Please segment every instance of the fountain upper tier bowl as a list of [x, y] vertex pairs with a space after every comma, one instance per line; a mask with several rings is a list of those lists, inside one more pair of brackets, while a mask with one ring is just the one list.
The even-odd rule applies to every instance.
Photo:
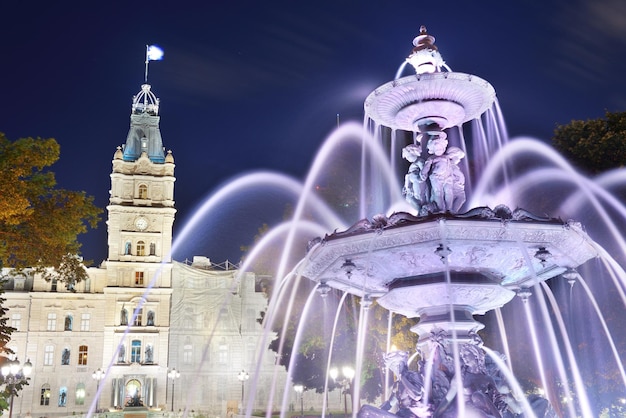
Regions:
[[[361, 221], [345, 232], [336, 232], [313, 244], [298, 270], [303, 276], [327, 286], [362, 297], [379, 298], [379, 303], [386, 308], [409, 317], [418, 316], [423, 309], [452, 304], [468, 306], [471, 313], [483, 313], [507, 303], [519, 289], [526, 288], [576, 267], [597, 255], [592, 242], [577, 223], [556, 220], [518, 219], [503, 220], [493, 217], [442, 214], [421, 218], [406, 214], [395, 214], [388, 218], [379, 218], [373, 222]], [[450, 282], [445, 275], [449, 271]]]
[[364, 106], [365, 114], [377, 123], [393, 129], [399, 129], [409, 131], [420, 131], [427, 126], [436, 124], [442, 129], [460, 125], [481, 115], [492, 105], [495, 99], [495, 90], [490, 83], [479, 77], [467, 74], [454, 72], [436, 72], [403, 77], [387, 83], [377, 88], [366, 98]]

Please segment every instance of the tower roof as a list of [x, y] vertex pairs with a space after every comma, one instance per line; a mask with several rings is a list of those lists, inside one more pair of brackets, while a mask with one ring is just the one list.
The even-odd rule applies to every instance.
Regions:
[[158, 116], [159, 104], [159, 100], [151, 90], [150, 84], [143, 84], [139, 93], [133, 97], [130, 127], [126, 142], [123, 148], [123, 161], [136, 161], [144, 152], [153, 163], [165, 163], [165, 154], [159, 126], [160, 116]]

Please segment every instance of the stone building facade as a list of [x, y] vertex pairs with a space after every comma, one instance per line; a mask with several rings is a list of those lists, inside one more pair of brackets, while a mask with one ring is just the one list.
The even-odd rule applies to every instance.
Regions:
[[[285, 369], [275, 367], [274, 354], [268, 352], [259, 318], [267, 303], [254, 274], [216, 268], [201, 257], [192, 265], [171, 261], [172, 229], [176, 211], [174, 207], [174, 159], [171, 151], [165, 153], [159, 128], [159, 101], [146, 83], [133, 99], [129, 132], [125, 144], [116, 150], [112, 164], [110, 199], [107, 207], [108, 257], [99, 267], [88, 269], [89, 279], [67, 287], [63, 282], [47, 281], [27, 270], [16, 276], [3, 269], [6, 306], [10, 325], [16, 329], [8, 345], [23, 364], [28, 358], [34, 367], [29, 383], [14, 400], [13, 413], [17, 416], [52, 417], [85, 413], [96, 410], [115, 411], [139, 403], [151, 410], [191, 409], [222, 417], [239, 409], [246, 387], [254, 386], [255, 408], [266, 410], [269, 385], [279, 388], [274, 402], [279, 404], [286, 379]], [[174, 368], [180, 374], [176, 380], [167, 376]], [[94, 378], [96, 369], [104, 372], [101, 381]], [[248, 380], [237, 379], [242, 372], [248, 376]]]

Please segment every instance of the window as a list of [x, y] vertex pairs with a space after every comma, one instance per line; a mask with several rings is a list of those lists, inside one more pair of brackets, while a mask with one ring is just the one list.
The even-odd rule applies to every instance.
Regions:
[[70, 363], [70, 358], [71, 352], [69, 348], [64, 348], [62, 353], [61, 364], [62, 365], [69, 365]]
[[51, 292], [56, 292], [57, 290], [57, 281], [56, 279], [52, 279], [51, 284]]
[[52, 345], [46, 345], [44, 348], [44, 365], [53, 365], [54, 361], [54, 346]]
[[41, 386], [40, 405], [47, 406], [48, 404], [49, 406], [51, 393], [50, 392], [50, 386], [49, 384], [45, 384]]
[[11, 325], [16, 331], [20, 331], [21, 323], [21, 314], [17, 313], [13, 313], [15, 314], [12, 314]]
[[67, 398], [67, 388], [65, 387], [61, 387], [59, 391], [58, 406], [60, 407], [64, 407], [66, 406]]
[[50, 331], [55, 331], [56, 329], [56, 313], [49, 313], [47, 319], [47, 330]]
[[133, 325], [136, 326], [141, 326], [142, 324], [142, 309], [138, 309], [136, 315]]
[[72, 325], [73, 319], [71, 315], [67, 315], [65, 316], [64, 325], [64, 330], [67, 331], [72, 331]]
[[227, 308], [221, 308], [219, 312], [218, 322], [220, 327], [220, 329], [224, 330], [228, 329], [228, 312]]
[[79, 348], [78, 361], [78, 365], [86, 366], [87, 365], [88, 355], [88, 346], [84, 345], [80, 345]]
[[145, 247], [146, 249], [145, 242], [143, 241], [138, 241], [136, 247], [136, 255], [139, 256], [145, 256]]
[[186, 364], [192, 364], [193, 360], [193, 347], [189, 338], [187, 338], [184, 345], [183, 350], [183, 363]]
[[220, 344], [219, 348], [218, 357], [218, 363], [221, 364], [227, 364], [228, 360], [228, 346], [225, 344]]
[[135, 274], [135, 285], [138, 286], [142, 286], [144, 283], [144, 272], [140, 271], [136, 271]]
[[131, 344], [131, 363], [139, 363], [141, 360], [141, 341], [137, 340], [133, 340]]
[[78, 383], [76, 387], [75, 398], [76, 405], [84, 405], [85, 397], [85, 385], [82, 383]]
[[81, 316], [81, 326], [80, 330], [83, 331], [89, 331], [90, 329], [90, 314], [88, 313], [83, 313]]
[[148, 199], [148, 188], [146, 185], [142, 184], [143, 185], [139, 185], [138, 191], [138, 195], [139, 199]]

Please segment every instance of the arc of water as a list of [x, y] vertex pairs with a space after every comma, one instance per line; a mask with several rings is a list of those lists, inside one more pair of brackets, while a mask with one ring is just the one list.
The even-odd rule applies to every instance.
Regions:
[[613, 355], [619, 370], [626, 389], [626, 373], [620, 358], [620, 355], [611, 334], [604, 317], [593, 294], [591, 290], [582, 276], [580, 276], [579, 281], [583, 287], [587, 296], [590, 300], [599, 319], [611, 348]]
[[[292, 355], [288, 366], [289, 376], [285, 383], [280, 417], [283, 418], [288, 411], [289, 389], [291, 373], [293, 370], [295, 363], [296, 356]], [[303, 309], [300, 321], [306, 323], [312, 301], [316, 294], [316, 289], [312, 289], [307, 299]], [[297, 327], [293, 345], [293, 353], [298, 352], [302, 337], [303, 331], [306, 327]]]
[[[485, 346], [480, 347], [486, 352], [494, 362], [500, 371], [503, 373], [507, 383], [512, 389], [514, 394], [523, 394], [524, 392], [512, 372], [502, 360], [497, 353]], [[525, 396], [520, 396], [519, 399], [515, 398], [516, 401], [521, 401], [524, 413], [528, 418], [537, 417]]]
[[584, 390], [584, 384], [571, 345], [570, 341], [561, 313], [557, 302], [549, 286], [543, 281], [541, 285], [553, 309], [560, 331], [562, 335], [568, 358], [571, 367], [580, 406], [582, 410], [583, 417], [593, 418], [589, 400], [585, 391]]
[[501, 308], [496, 308], [494, 311], [496, 316], [497, 322], [500, 332], [501, 337], [501, 341], [506, 359], [506, 360], [508, 366], [512, 371], [511, 356], [507, 334], [506, 328], [504, 324], [504, 319], [502, 315], [502, 311]]
[[[528, 267], [531, 276], [536, 284], [532, 287], [536, 295], [544, 323], [546, 327], [548, 336], [550, 340], [550, 346], [554, 354], [554, 358], [556, 363], [558, 372], [561, 380], [567, 397], [571, 399], [571, 390], [568, 381], [563, 360], [558, 352], [558, 345], [555, 331], [540, 287], [538, 281], [537, 274], [528, 251], [522, 242], [517, 231], [514, 223], [510, 223], [506, 225], [513, 230], [515, 239], [520, 248], [522, 254]], [[540, 362], [542, 353], [540, 352], [538, 347], [534, 346], [536, 361]], [[573, 404], [571, 402], [567, 404], [570, 416], [575, 416], [575, 412]], [[546, 392], [548, 387], [545, 380], [542, 383]], [[528, 327], [534, 326], [531, 322]], [[553, 398], [552, 400], [558, 400]]]
[[327, 404], [328, 396], [327, 397], [328, 392], [329, 372], [331, 368], [332, 360], [332, 356], [334, 345], [334, 337], [335, 339], [337, 325], [339, 320], [342, 307], [348, 294], [347, 292], [344, 292], [341, 298], [337, 307], [334, 319], [329, 349], [329, 353], [328, 357], [325, 377], [324, 392], [322, 410], [322, 418], [324, 418], [326, 413]]
[[[545, 169], [538, 169], [519, 177], [514, 181], [503, 191], [495, 196], [496, 202], [503, 198], [502, 193], [509, 193], [505, 190], [514, 189], [519, 193], [530, 187], [534, 187], [539, 181], [543, 181], [547, 178], [553, 182], [560, 181], [578, 186], [578, 191], [572, 195], [577, 201], [580, 200], [579, 193], [583, 194], [591, 204], [594, 209], [599, 215], [610, 232], [618, 247], [622, 249], [626, 248], [626, 242], [614, 220], [607, 212], [597, 196], [603, 199], [626, 220], [626, 208], [613, 196], [608, 192], [598, 187], [594, 182], [587, 179], [574, 171], [575, 170], [565, 172], [552, 168]], [[560, 211], [572, 213], [574, 208], [561, 205]]]

